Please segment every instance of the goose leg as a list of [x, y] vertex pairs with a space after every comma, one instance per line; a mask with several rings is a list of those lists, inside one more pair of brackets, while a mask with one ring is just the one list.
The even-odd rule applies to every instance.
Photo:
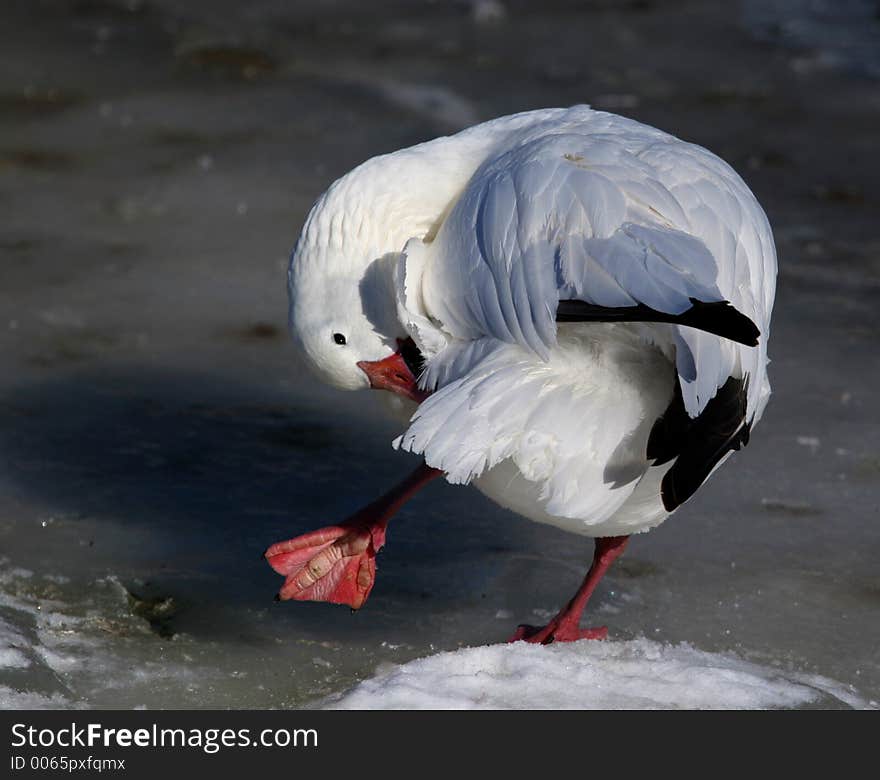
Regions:
[[549, 644], [555, 641], [567, 642], [582, 639], [604, 639], [607, 635], [607, 627], [580, 629], [579, 624], [581, 616], [596, 586], [615, 560], [622, 554], [628, 541], [628, 536], [596, 538], [593, 562], [580, 588], [571, 600], [546, 626], [538, 627], [521, 624], [508, 642], [524, 641], [532, 643]]
[[348, 605], [354, 609], [360, 608], [367, 599], [375, 581], [375, 556], [384, 545], [387, 525], [391, 518], [412, 495], [443, 472], [423, 464], [387, 493], [340, 524], [323, 528], [293, 539], [273, 544], [265, 553], [265, 558], [275, 571], [284, 576], [285, 580], [278, 594], [279, 600], [322, 601]]

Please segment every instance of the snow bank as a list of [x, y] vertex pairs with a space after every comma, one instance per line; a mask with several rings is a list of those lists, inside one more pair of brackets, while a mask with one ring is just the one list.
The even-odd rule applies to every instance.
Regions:
[[863, 701], [851, 688], [819, 676], [791, 673], [745, 661], [732, 655], [704, 652], [684, 644], [672, 646], [644, 639], [623, 642], [587, 641], [541, 647], [522, 643], [469, 648], [419, 659], [383, 672], [325, 705], [335, 709], [645, 709], [672, 708], [713, 709], [745, 708], [792, 708], [811, 704], [863, 708], [877, 705]]

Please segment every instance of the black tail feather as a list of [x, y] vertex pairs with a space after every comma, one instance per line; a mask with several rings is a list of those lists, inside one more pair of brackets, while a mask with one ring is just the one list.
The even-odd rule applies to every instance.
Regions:
[[706, 479], [721, 459], [731, 450], [738, 450], [748, 443], [751, 424], [746, 420], [747, 410], [748, 376], [744, 379], [730, 377], [697, 418], [692, 419], [687, 415], [678, 380], [672, 403], [652, 429], [647, 446], [647, 456], [657, 466], [676, 458], [674, 463], [661, 482], [661, 495], [665, 509], [671, 511], [689, 499]]

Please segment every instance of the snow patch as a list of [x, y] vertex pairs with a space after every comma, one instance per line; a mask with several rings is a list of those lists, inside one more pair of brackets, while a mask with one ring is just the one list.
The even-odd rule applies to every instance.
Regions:
[[78, 707], [60, 694], [43, 695], [39, 693], [16, 690], [9, 687], [0, 685], [0, 710], [61, 709], [68, 709]]
[[22, 647], [27, 645], [27, 639], [7, 621], [0, 617], [0, 669], [20, 669], [30, 667], [30, 661], [22, 651]]
[[[142, 646], [161, 648], [144, 620], [132, 614], [126, 600], [126, 590], [113, 575], [92, 582], [85, 597], [80, 587], [65, 588], [45, 578], [39, 580], [28, 570], [10, 567], [8, 559], [0, 558], [0, 709], [64, 708], [88, 706], [106, 691], [135, 685], [184, 684], [192, 679], [196, 671], [160, 658], [145, 657]], [[37, 685], [36, 691], [16, 686], [21, 677], [15, 676], [16, 670], [28, 668], [32, 673], [26, 686]], [[57, 690], [45, 690], [48, 679]]]
[[324, 705], [333, 709], [755, 709], [800, 707], [811, 704], [842, 704], [855, 708], [872, 708], [853, 689], [823, 677], [788, 672], [746, 661], [733, 655], [701, 651], [686, 644], [670, 645], [643, 639], [619, 642], [584, 641], [543, 647], [522, 643], [468, 648], [418, 659], [379, 674]]

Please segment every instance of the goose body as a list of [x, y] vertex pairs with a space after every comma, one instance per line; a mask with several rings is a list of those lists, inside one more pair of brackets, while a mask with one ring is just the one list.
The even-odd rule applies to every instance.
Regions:
[[337, 181], [313, 207], [290, 261], [290, 325], [296, 342], [320, 377], [342, 388], [382, 387], [417, 401], [394, 445], [422, 456], [427, 468], [456, 484], [472, 483], [493, 500], [533, 520], [597, 538], [622, 537], [654, 527], [691, 496], [717, 466], [746, 443], [768, 400], [767, 341], [775, 289], [776, 255], [768, 219], [747, 186], [725, 162], [704, 149], [630, 119], [580, 106], [517, 114], [371, 160]]

